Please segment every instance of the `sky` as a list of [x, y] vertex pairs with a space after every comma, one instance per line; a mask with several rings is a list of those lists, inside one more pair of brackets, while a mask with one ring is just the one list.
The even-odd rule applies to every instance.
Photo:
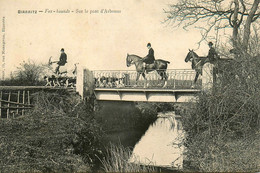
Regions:
[[[60, 49], [64, 48], [68, 58], [68, 65], [72, 66], [77, 63], [91, 70], [135, 70], [134, 66], [126, 67], [126, 57], [127, 53], [134, 54], [144, 57], [148, 54], [147, 43], [150, 42], [155, 52], [155, 59], [164, 59], [170, 62], [168, 69], [191, 69], [190, 63], [185, 63], [184, 59], [189, 49], [195, 49], [198, 47], [197, 43], [201, 38], [200, 31], [191, 28], [188, 32], [180, 28], [173, 28], [169, 25], [163, 22], [167, 17], [163, 10], [168, 8], [168, 4], [176, 2], [177, 0], [109, 0], [75, 0], [71, 1], [65, 0], [11, 0], [0, 0], [1, 29], [4, 25], [5, 32], [1, 32], [1, 49], [3, 49], [3, 42], [5, 42], [5, 64], [6, 76], [18, 66], [21, 62], [30, 60], [36, 63], [47, 63], [50, 56], [58, 60], [60, 53]], [[201, 46], [196, 52], [201, 56], [207, 55], [208, 49], [207, 42], [202, 42]], [[37, 10], [37, 14], [19, 14], [17, 10]], [[119, 13], [101, 13], [101, 9], [121, 11]], [[70, 11], [70, 13], [56, 13], [61, 10]], [[77, 13], [75, 12], [83, 9], [83, 13]], [[51, 10], [56, 12], [49, 13]]]

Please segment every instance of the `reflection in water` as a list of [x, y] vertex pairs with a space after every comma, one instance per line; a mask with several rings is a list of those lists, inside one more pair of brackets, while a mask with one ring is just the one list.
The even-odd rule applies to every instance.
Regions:
[[145, 165], [152, 165], [166, 167], [175, 167], [181, 169], [183, 162], [183, 155], [182, 155], [184, 147], [181, 144], [182, 140], [184, 136], [182, 129], [181, 123], [176, 116], [174, 112], [168, 112], [166, 113], [159, 113], [156, 122], [149, 127], [145, 134], [135, 146], [131, 157], [129, 161], [135, 163]]

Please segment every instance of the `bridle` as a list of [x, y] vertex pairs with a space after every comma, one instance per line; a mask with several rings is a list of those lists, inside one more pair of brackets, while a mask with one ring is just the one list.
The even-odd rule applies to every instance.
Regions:
[[188, 62], [189, 61], [193, 63], [194, 63], [194, 67], [196, 67], [200, 62], [199, 60], [195, 65], [195, 61], [194, 61], [196, 58], [194, 54], [193, 50], [188, 50], [191, 52], [188, 52], [192, 55], [188, 55], [192, 57], [186, 62]]
[[128, 67], [132, 65], [133, 64], [133, 60], [131, 60], [133, 59], [129, 60], [129, 55], [127, 55], [127, 65]]
[[189, 53], [193, 55], [189, 55], [192, 57], [188, 60], [191, 62], [197, 57], [194, 57], [194, 52], [193, 51], [189, 51], [191, 52]]

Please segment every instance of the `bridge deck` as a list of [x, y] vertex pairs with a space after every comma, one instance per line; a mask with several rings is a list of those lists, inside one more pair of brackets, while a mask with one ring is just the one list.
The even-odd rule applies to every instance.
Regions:
[[136, 101], [157, 102], [188, 102], [196, 98], [196, 94], [200, 92], [200, 90], [198, 89], [163, 89], [143, 88], [97, 88], [94, 90], [97, 100], [103, 100], [124, 101]]

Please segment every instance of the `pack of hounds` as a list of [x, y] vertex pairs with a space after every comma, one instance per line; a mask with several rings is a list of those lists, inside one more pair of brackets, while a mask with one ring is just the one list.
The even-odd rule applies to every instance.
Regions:
[[70, 87], [74, 88], [76, 85], [76, 77], [59, 76], [58, 76], [53, 75], [49, 76], [44, 76], [44, 80], [46, 81], [46, 85], [45, 86], [61, 87]]
[[[95, 78], [94, 79], [96, 88], [121, 88], [126, 86], [127, 84], [126, 78], [124, 77], [120, 78], [112, 77], [107, 77], [101, 76], [103, 77]], [[46, 81], [46, 85], [44, 86], [62, 87], [70, 87], [74, 88], [76, 85], [76, 77], [58, 76], [53, 75], [49, 76], [44, 76], [44, 80]]]
[[101, 76], [103, 77], [94, 78], [95, 80], [95, 87], [98, 88], [121, 88], [126, 86], [127, 85], [127, 81], [125, 76], [124, 76], [120, 78], [113, 77], [109, 77]]

